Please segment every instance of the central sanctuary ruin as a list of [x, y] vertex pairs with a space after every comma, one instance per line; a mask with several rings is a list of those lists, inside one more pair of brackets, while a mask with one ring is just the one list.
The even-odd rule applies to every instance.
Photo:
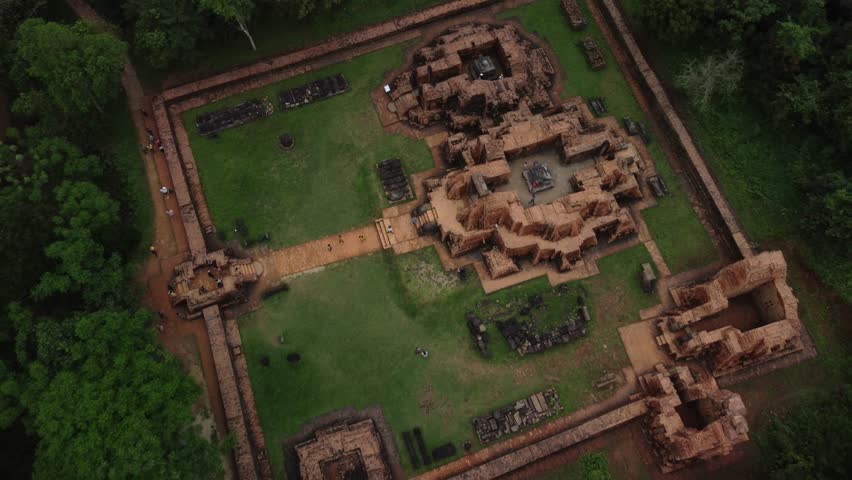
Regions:
[[398, 119], [420, 129], [443, 121], [450, 133], [441, 148], [445, 163], [451, 169], [443, 176], [427, 180], [428, 204], [434, 212], [440, 236], [455, 257], [481, 250], [491, 279], [519, 272], [518, 259], [528, 258], [533, 265], [549, 261], [558, 271], [568, 271], [584, 264], [582, 251], [598, 245], [600, 238], [608, 243], [638, 231], [627, 203], [644, 197], [640, 182], [649, 164], [612, 119], [596, 119], [579, 97], [554, 105], [549, 90], [553, 85], [554, 69], [546, 52], [521, 36], [513, 26], [467, 24], [454, 27], [415, 54], [415, 68], [399, 75], [385, 88]]

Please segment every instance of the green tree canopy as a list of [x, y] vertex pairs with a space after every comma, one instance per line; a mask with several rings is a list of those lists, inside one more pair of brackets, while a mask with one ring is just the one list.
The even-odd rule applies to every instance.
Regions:
[[37, 479], [77, 478], [155, 478], [208, 479], [222, 469], [215, 446], [200, 436], [198, 429], [187, 426], [192, 414], [189, 406], [198, 398], [199, 389], [155, 343], [145, 324], [149, 316], [146, 312], [100, 311], [63, 320], [69, 327], [66, 339], [67, 355], [62, 369], [54, 373], [37, 358], [29, 367], [30, 381], [22, 398], [32, 414], [34, 427], [41, 439], [37, 450], [33, 476]]
[[743, 74], [744, 63], [738, 51], [733, 50], [723, 54], [715, 55], [710, 55], [700, 60], [691, 60], [687, 62], [675, 79], [676, 85], [685, 91], [691, 102], [701, 110], [707, 110], [715, 99], [728, 99], [740, 86]]
[[0, 0], [0, 42], [11, 39], [14, 35], [20, 23], [36, 14], [45, 4], [47, 0]]
[[193, 60], [197, 52], [198, 44], [204, 33], [206, 26], [206, 21], [197, 3], [193, 0], [127, 0], [123, 6], [124, 16], [130, 22], [133, 33], [133, 51], [151, 66], [157, 69], [162, 69], [179, 62], [188, 63]]
[[785, 415], [775, 415], [764, 432], [757, 436], [757, 443], [761, 447], [764, 477], [773, 480], [848, 479], [852, 473], [852, 386], [846, 384], [837, 392], [807, 401]]
[[27, 85], [20, 85], [21, 90], [29, 93], [14, 103], [13, 108], [16, 112], [39, 117], [61, 114], [79, 119], [92, 112], [102, 113], [105, 105], [116, 98], [121, 90], [120, 76], [125, 61], [126, 45], [111, 34], [95, 32], [90, 26], [81, 22], [68, 26], [33, 18], [22, 23], [18, 30], [13, 59], [13, 68], [19, 81], [25, 80]]
[[197, 0], [201, 8], [209, 11], [227, 22], [232, 22], [237, 25], [237, 29], [245, 35], [249, 41], [253, 50], [257, 49], [253, 38], [249, 32], [247, 25], [251, 18], [255, 8], [254, 0]]

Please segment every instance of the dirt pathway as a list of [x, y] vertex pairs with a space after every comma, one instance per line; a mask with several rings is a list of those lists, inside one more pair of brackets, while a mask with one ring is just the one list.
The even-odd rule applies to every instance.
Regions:
[[[160, 322], [164, 329], [158, 336], [164, 347], [177, 356], [182, 353], [182, 346], [189, 335], [197, 344], [202, 366], [205, 385], [200, 386], [206, 391], [220, 437], [224, 438], [225, 418], [206, 328], [202, 322], [178, 320], [177, 313], [172, 307], [167, 294], [167, 285], [171, 278], [174, 266], [184, 261], [188, 248], [185, 231], [179, 215], [167, 216], [166, 209], [179, 210], [175, 196], [160, 194], [161, 186], [173, 187], [164, 156], [155, 149], [149, 153], [144, 152], [141, 146], [149, 144], [148, 132], [156, 132], [157, 128], [153, 119], [150, 98], [146, 97], [133, 65], [128, 62], [125, 66], [121, 78], [140, 146], [140, 160], [144, 163], [151, 199], [155, 208], [155, 226], [152, 244], [157, 250], [157, 256], [152, 255], [140, 270], [137, 280], [148, 287], [144, 301], [153, 311], [162, 313], [165, 319]], [[82, 20], [93, 23], [103, 23], [103, 19], [83, 0], [66, 0], [69, 6]]]

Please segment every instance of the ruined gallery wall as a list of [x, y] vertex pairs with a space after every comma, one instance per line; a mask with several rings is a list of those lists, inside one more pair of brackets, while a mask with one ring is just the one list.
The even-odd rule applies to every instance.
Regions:
[[784, 306], [775, 282], [770, 282], [759, 287], [752, 291], [751, 295], [761, 313], [764, 323], [772, 323], [786, 318]]
[[745, 258], [753, 255], [744, 234], [736, 221], [732, 210], [723, 196], [716, 182], [660, 82], [642, 53], [623, 16], [615, 0], [598, 0], [603, 7], [602, 12], [613, 32], [631, 61], [630, 67], [641, 88], [653, 107], [666, 132], [677, 155], [684, 159], [685, 169], [687, 179], [701, 198], [703, 204], [709, 207], [710, 219], [719, 234], [724, 247], [734, 259]]
[[219, 385], [219, 389], [225, 412], [228, 430], [234, 437], [234, 458], [236, 465], [237, 475], [240, 480], [253, 480], [258, 478], [253, 458], [249, 434], [245, 420], [239, 391], [234, 370], [226, 340], [226, 336], [218, 306], [212, 306], [204, 309], [203, 314], [207, 329]]
[[173, 130], [166, 107], [161, 97], [155, 97], [153, 101], [153, 112], [160, 140], [164, 148], [164, 152], [174, 193], [178, 201], [182, 220], [192, 256], [198, 261], [203, 261], [206, 257], [207, 250], [206, 245], [186, 179], [173, 134]]
[[224, 320], [225, 337], [232, 353], [232, 364], [237, 385], [241, 394], [242, 406], [250, 441], [257, 459], [259, 474], [261, 479], [269, 479], [273, 477], [259, 417], [257, 411], [250, 380], [247, 364], [243, 350], [238, 326], [236, 319]]
[[162, 95], [167, 102], [208, 89], [219, 87], [228, 83], [264, 74], [369, 42], [376, 41], [397, 33], [437, 20], [471, 10], [487, 6], [500, 0], [456, 0], [441, 4], [340, 36], [319, 44], [294, 52], [269, 59], [241, 68], [166, 90]]

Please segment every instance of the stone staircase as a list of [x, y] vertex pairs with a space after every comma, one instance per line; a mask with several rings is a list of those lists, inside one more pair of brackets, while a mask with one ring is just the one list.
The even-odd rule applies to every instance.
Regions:
[[430, 208], [430, 209], [416, 217], [416, 221], [415, 225], [418, 231], [426, 224], [432, 222], [437, 223], [437, 213], [434, 208]]
[[398, 242], [396, 237], [394, 233], [388, 233], [388, 227], [390, 224], [390, 220], [385, 218], [381, 218], [374, 221], [383, 249], [389, 249], [393, 247]]

